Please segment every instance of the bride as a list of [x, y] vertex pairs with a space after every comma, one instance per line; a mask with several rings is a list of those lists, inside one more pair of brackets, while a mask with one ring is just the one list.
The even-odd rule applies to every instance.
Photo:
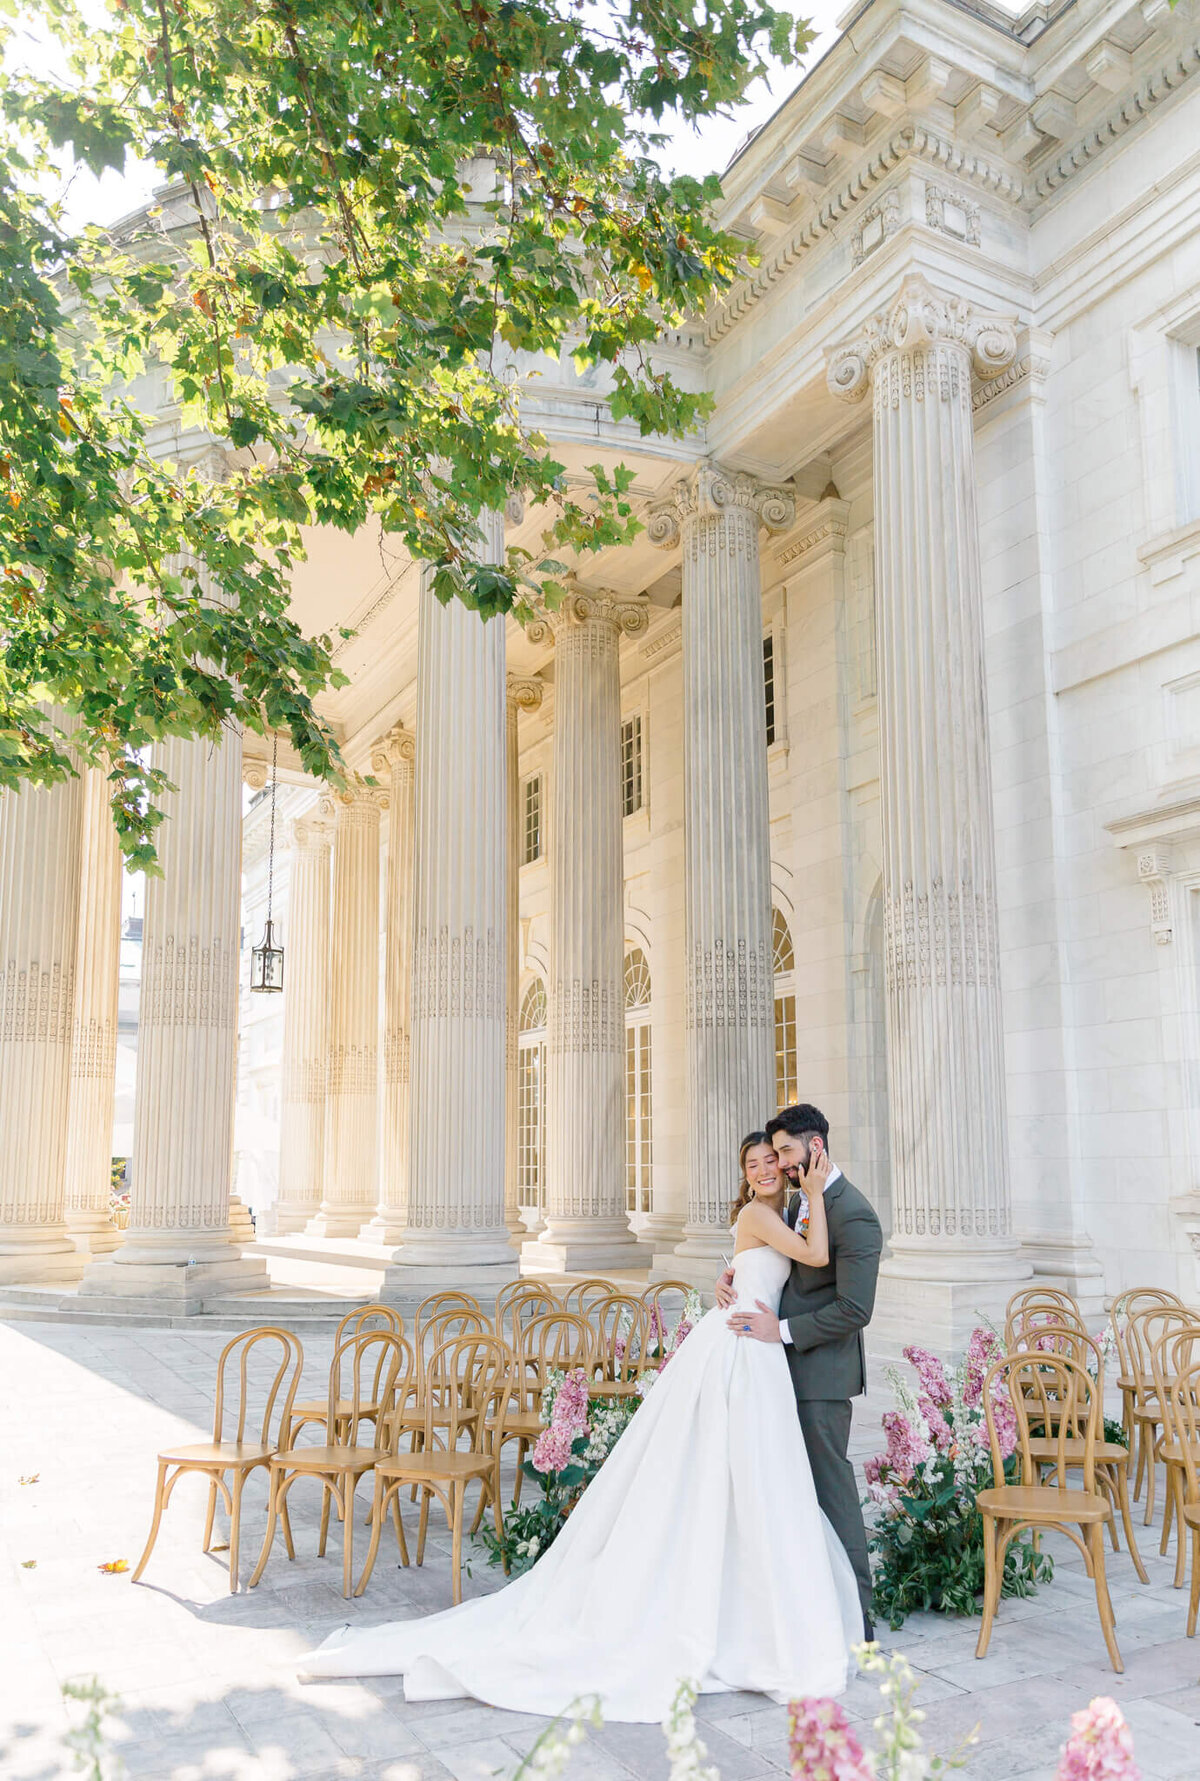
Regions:
[[[749, 1689], [778, 1698], [838, 1694], [846, 1687], [850, 1645], [862, 1638], [862, 1613], [850, 1560], [819, 1510], [783, 1347], [739, 1339], [727, 1326], [729, 1313], [715, 1308], [700, 1321], [670, 1360], [545, 1556], [506, 1588], [430, 1617], [336, 1633], [300, 1664], [305, 1679], [403, 1673], [408, 1701], [468, 1696], [500, 1708], [554, 1716], [579, 1695], [596, 1694], [609, 1721], [651, 1722], [663, 1719], [681, 1678], [698, 1679], [701, 1692]], [[823, 1267], [829, 1253], [822, 1192], [829, 1159], [820, 1153], [801, 1184], [811, 1209], [807, 1237], [788, 1229], [776, 1153], [762, 1132], [743, 1141], [733, 1264], [737, 1307], [776, 1306], [792, 1262]]]

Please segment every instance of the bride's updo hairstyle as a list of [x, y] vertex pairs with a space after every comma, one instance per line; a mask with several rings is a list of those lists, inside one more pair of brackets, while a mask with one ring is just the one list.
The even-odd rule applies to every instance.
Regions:
[[753, 1131], [742, 1140], [739, 1150], [739, 1187], [738, 1196], [731, 1208], [731, 1223], [735, 1223], [741, 1211], [755, 1198], [746, 1178], [745, 1169], [747, 1154], [756, 1146], [770, 1142], [765, 1131]]

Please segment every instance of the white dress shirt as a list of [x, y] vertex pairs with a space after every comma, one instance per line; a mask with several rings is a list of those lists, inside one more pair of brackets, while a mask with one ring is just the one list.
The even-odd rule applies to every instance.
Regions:
[[[841, 1176], [842, 1172], [838, 1166], [832, 1163], [831, 1158], [830, 1168], [823, 1189], [823, 1194]], [[808, 1214], [808, 1198], [801, 1190], [800, 1195], [800, 1206], [796, 1222], [797, 1229]], [[780, 1340], [785, 1343], [790, 1343], [792, 1339], [788, 1323], [780, 1319]]]

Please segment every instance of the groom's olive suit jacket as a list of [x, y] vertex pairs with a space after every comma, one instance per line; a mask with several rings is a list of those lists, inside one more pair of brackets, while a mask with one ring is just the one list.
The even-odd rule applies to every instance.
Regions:
[[[791, 1340], [785, 1347], [797, 1403], [816, 1400], [846, 1400], [866, 1391], [863, 1331], [873, 1313], [882, 1237], [880, 1222], [866, 1197], [843, 1175], [824, 1191], [824, 1201], [829, 1234], [830, 1262], [824, 1269], [794, 1263], [780, 1299], [779, 1317], [788, 1324]], [[794, 1227], [799, 1204], [798, 1194], [788, 1208], [788, 1223]]]

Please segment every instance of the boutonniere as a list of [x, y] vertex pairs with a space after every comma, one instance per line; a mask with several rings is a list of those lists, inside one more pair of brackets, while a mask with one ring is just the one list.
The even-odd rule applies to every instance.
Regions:
[[807, 1238], [809, 1231], [810, 1220], [807, 1215], [800, 1221], [800, 1233], [803, 1238]]

